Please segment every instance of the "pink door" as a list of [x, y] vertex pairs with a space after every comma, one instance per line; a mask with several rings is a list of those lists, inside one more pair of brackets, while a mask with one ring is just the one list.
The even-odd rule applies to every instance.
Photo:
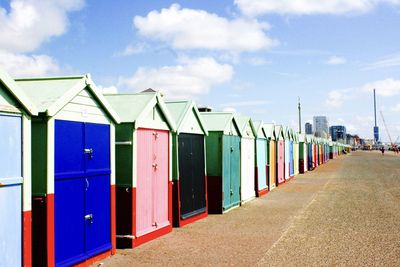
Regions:
[[154, 148], [155, 155], [153, 163], [155, 167], [153, 168], [154, 172], [154, 195], [153, 193], [154, 206], [155, 222], [156, 228], [161, 228], [166, 226], [170, 224], [168, 217], [168, 194], [169, 160], [169, 135], [168, 131], [163, 131], [159, 130], [155, 131]]
[[158, 229], [169, 224], [168, 217], [168, 161], [169, 155], [168, 150], [169, 146], [168, 139], [168, 132], [148, 129], [139, 129], [137, 133], [137, 173], [136, 196], [136, 236], [141, 236]]
[[277, 142], [278, 146], [278, 150], [277, 153], [278, 157], [277, 162], [278, 166], [277, 170], [278, 176], [277, 175], [278, 183], [280, 184], [284, 182], [284, 140], [283, 142], [282, 140]]

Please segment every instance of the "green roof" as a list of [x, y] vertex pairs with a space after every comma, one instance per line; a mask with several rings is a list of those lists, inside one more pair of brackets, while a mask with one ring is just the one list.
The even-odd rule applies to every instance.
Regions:
[[190, 100], [183, 100], [181, 101], [168, 101], [165, 103], [170, 113], [172, 118], [173, 118], [177, 128], [177, 132], [179, 135], [180, 130], [183, 125], [183, 123], [188, 115], [190, 114], [190, 112], [194, 111], [196, 118], [197, 119], [199, 124], [205, 135], [208, 135], [208, 132], [206, 128], [199, 112], [196, 106], [194, 101]]
[[70, 101], [83, 90], [87, 88], [91, 91], [96, 99], [113, 120], [118, 123], [119, 121], [119, 117], [111, 107], [104, 97], [97, 89], [89, 74], [85, 75], [65, 77], [30, 78], [16, 79], [16, 82], [28, 97], [37, 109], [39, 113], [45, 113], [49, 116], [53, 116], [65, 106]]
[[130, 123], [134, 123], [141, 119], [149, 113], [154, 106], [158, 104], [164, 116], [169, 127], [172, 131], [176, 131], [176, 126], [174, 121], [171, 116], [171, 115], [167, 109], [166, 105], [161, 96], [160, 92], [141, 92], [143, 93], [120, 94], [106, 94], [105, 97], [121, 118], [121, 122]]
[[253, 121], [253, 125], [256, 133], [256, 137], [259, 138], [265, 138], [267, 137], [265, 133], [264, 126], [263, 128], [264, 124], [263, 121]]
[[36, 115], [38, 114], [38, 110], [23, 90], [17, 84], [5, 71], [0, 68], [0, 80], [1, 82], [9, 92], [25, 110], [29, 115]]
[[257, 133], [255, 129], [252, 121], [250, 117], [244, 116], [238, 116], [236, 117], [238, 126], [239, 127], [241, 132], [243, 133], [246, 130], [247, 124], [250, 124], [250, 127], [252, 131], [254, 136], [257, 136]]
[[273, 140], [276, 139], [275, 132], [275, 125], [272, 123], [265, 123], [263, 126], [265, 134], [266, 134], [267, 138], [269, 138]]
[[285, 136], [284, 138], [283, 126], [279, 125], [275, 125], [275, 130], [276, 140], [281, 140], [280, 136], [281, 137], [282, 136], [284, 140]]
[[240, 136], [242, 136], [241, 130], [238, 125], [235, 117], [233, 113], [225, 112], [201, 112], [201, 117], [205, 124], [209, 132], [210, 131], [220, 131], [225, 133], [226, 132], [230, 130], [229, 127], [232, 122], [236, 127]]

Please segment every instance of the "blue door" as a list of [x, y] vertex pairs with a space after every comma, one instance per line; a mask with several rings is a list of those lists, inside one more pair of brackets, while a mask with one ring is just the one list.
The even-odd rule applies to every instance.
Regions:
[[289, 144], [289, 159], [290, 157], [289, 162], [290, 162], [289, 165], [290, 169], [289, 170], [289, 174], [291, 177], [294, 176], [294, 156], [293, 145], [293, 141], [290, 141]]
[[22, 266], [22, 177], [22, 149], [21, 116], [11, 116], [0, 114], [0, 185], [0, 219], [0, 266]]
[[308, 155], [308, 170], [312, 170], [313, 166], [313, 153], [312, 144], [307, 144], [308, 150], [307, 157]]
[[85, 154], [86, 170], [86, 206], [85, 210], [87, 219], [85, 220], [86, 228], [86, 253], [89, 258], [104, 251], [111, 249], [111, 222], [110, 218], [111, 214], [110, 205], [110, 153], [110, 132], [109, 125], [94, 124], [88, 123], [85, 126], [85, 148], [91, 151]]
[[77, 122], [57, 120], [55, 124], [55, 247], [56, 266], [70, 266], [111, 248], [110, 213], [110, 143], [109, 126]]

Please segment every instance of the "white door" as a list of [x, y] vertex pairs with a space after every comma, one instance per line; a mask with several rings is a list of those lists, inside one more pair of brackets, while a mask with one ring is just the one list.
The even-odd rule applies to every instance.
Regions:
[[241, 147], [241, 198], [242, 202], [247, 201], [255, 197], [255, 143], [254, 139], [246, 138], [242, 138]]

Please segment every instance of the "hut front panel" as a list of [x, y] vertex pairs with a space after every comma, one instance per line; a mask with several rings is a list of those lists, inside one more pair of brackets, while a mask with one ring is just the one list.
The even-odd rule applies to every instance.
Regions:
[[14, 100], [8, 91], [8, 90], [5, 89], [3, 84], [0, 81], [0, 112], [4, 112], [21, 113], [19, 109], [17, 108], [18, 104]]
[[206, 205], [204, 159], [204, 135], [188, 134], [179, 134], [179, 161], [180, 205], [181, 210], [180, 213], [181, 219], [186, 219], [203, 212], [206, 210]]
[[254, 157], [255, 153], [254, 149], [255, 149], [254, 139], [248, 138], [242, 138], [241, 141], [241, 179], [240, 177], [241, 183], [241, 198], [242, 202], [247, 201], [255, 196], [255, 186], [254, 182], [255, 172], [254, 174], [255, 168], [255, 159]]
[[267, 181], [266, 168], [267, 162], [266, 158], [267, 152], [267, 140], [265, 139], [257, 139], [256, 142], [257, 160], [256, 158], [257, 168], [257, 186], [258, 190], [263, 190], [267, 188]]
[[168, 196], [169, 164], [169, 133], [166, 131], [147, 129], [138, 129], [137, 134], [137, 170], [136, 193], [136, 236], [139, 237], [170, 224], [168, 218]]
[[63, 120], [88, 122], [104, 124], [108, 124], [110, 123], [107, 116], [103, 110], [104, 110], [88, 89], [84, 89], [56, 114], [55, 119]]
[[22, 264], [22, 176], [22, 136], [21, 117], [15, 116], [10, 116], [0, 113], [0, 204], [0, 266], [21, 266]]
[[182, 125], [181, 124], [180, 131], [182, 133], [187, 133], [204, 135], [204, 132], [201, 127], [200, 123], [195, 114], [195, 112], [192, 108], [192, 110], [185, 118]]

